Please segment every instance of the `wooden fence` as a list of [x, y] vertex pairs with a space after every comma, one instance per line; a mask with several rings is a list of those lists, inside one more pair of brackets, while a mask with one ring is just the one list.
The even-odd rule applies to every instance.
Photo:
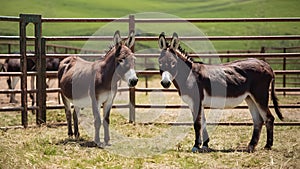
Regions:
[[[183, 22], [200, 23], [223, 22], [300, 22], [300, 18], [192, 18], [183, 20], [179, 19], [135, 19], [135, 15], [130, 15], [129, 18], [124, 18], [120, 19], [114, 18], [44, 18], [40, 15], [34, 15], [20, 14], [20, 17], [0, 17], [0, 22], [19, 22], [19, 36], [0, 36], [0, 41], [19, 41], [20, 49], [20, 54], [0, 54], [0, 59], [13, 58], [21, 58], [22, 68], [21, 73], [3, 72], [0, 73], [1, 76], [21, 76], [21, 90], [0, 90], [0, 94], [11, 93], [21, 93], [21, 107], [1, 107], [0, 111], [22, 111], [22, 126], [28, 127], [28, 119], [27, 114], [28, 110], [36, 110], [36, 123], [41, 124], [46, 122], [46, 110], [49, 109], [63, 108], [62, 105], [50, 106], [46, 106], [46, 92], [59, 92], [61, 89], [46, 89], [46, 76], [55, 76], [58, 72], [46, 72], [45, 64], [46, 57], [64, 58], [69, 54], [51, 54], [47, 53], [47, 44], [56, 41], [73, 41], [102, 40], [112, 40], [112, 36], [42, 36], [42, 27], [43, 23], [66, 22], [110, 22], [115, 21], [128, 23], [128, 30], [135, 30], [135, 24], [144, 23], [167, 23]], [[135, 122], [135, 108], [188, 108], [184, 105], [145, 105], [135, 104], [136, 92], [176, 92], [176, 89], [136, 88], [126, 88], [121, 90], [129, 90], [129, 104], [116, 104], [112, 107], [128, 108], [130, 113], [129, 122]], [[274, 58], [286, 60], [291, 58], [296, 59], [300, 59], [300, 53], [289, 53], [285, 52], [267, 53], [257, 52], [253, 53], [249, 52], [245, 53], [229, 53], [231, 52], [216, 54], [190, 54], [194, 57], [209, 58], [247, 58], [251, 57], [267, 59]], [[208, 40], [215, 41], [228, 41], [253, 40], [257, 41], [262, 40], [300, 40], [300, 35], [276, 35], [274, 36], [218, 36], [196, 37], [179, 37], [183, 41], [187, 40], [194, 41]], [[26, 72], [27, 65], [25, 61], [28, 57], [36, 57], [37, 61], [37, 72]], [[27, 76], [31, 75], [36, 76], [37, 81], [36, 83], [37, 89], [27, 90]], [[38, 99], [36, 106], [27, 106], [28, 99], [26, 94], [30, 92], [36, 93]], [[299, 78], [300, 70], [283, 70], [275, 71], [276, 75], [295, 75]], [[35, 33], [33, 37], [26, 36], [26, 27], [29, 23], [33, 23], [35, 28]], [[137, 36], [135, 41], [157, 41], [159, 37], [149, 36]], [[289, 92], [300, 92], [300, 87], [288, 88], [284, 86], [281, 88], [276, 88], [276, 91]], [[156, 70], [142, 70], [137, 72], [140, 75], [152, 75], [160, 73]], [[27, 45], [34, 40], [34, 54], [26, 54]], [[136, 54], [136, 57], [147, 58], [159, 56], [156, 54]], [[281, 105], [280, 108], [300, 108], [299, 104]], [[78, 56], [91, 56], [93, 57], [104, 56], [100, 54], [78, 54]], [[300, 125], [300, 123], [289, 123], [293, 125]], [[240, 106], [236, 108], [246, 108], [246, 106]], [[290, 125], [288, 124], [282, 123], [282, 125]]]

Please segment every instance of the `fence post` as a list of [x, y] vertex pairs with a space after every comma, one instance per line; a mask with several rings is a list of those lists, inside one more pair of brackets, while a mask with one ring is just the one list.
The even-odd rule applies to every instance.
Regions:
[[21, 14], [20, 15], [20, 21], [19, 25], [20, 37], [20, 54], [21, 56], [20, 60], [21, 66], [21, 74], [22, 72], [21, 79], [21, 106], [23, 107], [21, 115], [22, 126], [23, 124], [24, 128], [27, 128], [28, 124], [28, 116], [27, 112], [28, 108], [27, 101], [28, 100], [27, 95], [27, 65], [26, 46], [26, 27], [28, 23], [25, 15]]
[[11, 54], [11, 44], [8, 44], [8, 54]]
[[[135, 104], [136, 106], [135, 99], [135, 87], [131, 87], [130, 89], [129, 87], [129, 101], [130, 99], [129, 108], [129, 122], [131, 123], [135, 122]], [[135, 16], [133, 15], [129, 15], [129, 32], [134, 31], [135, 29]], [[131, 49], [132, 51], [133, 53], [134, 51], [134, 44]]]
[[[283, 88], [287, 87], [286, 86], [286, 74], [283, 74]], [[286, 58], [284, 55], [283, 60], [283, 70], [286, 70]], [[283, 48], [283, 53], [286, 53], [286, 48]], [[284, 90], [283, 95], [286, 96], [286, 92]]]
[[38, 59], [37, 69], [38, 73], [37, 78], [37, 100], [37, 104], [39, 108], [38, 111], [39, 117], [36, 122], [38, 125], [44, 123], [46, 123], [46, 85], [47, 87], [46, 80], [46, 39], [40, 37], [40, 45], [36, 45], [36, 47], [39, 46], [39, 47], [38, 51], [37, 49], [35, 50], [39, 52]]
[[136, 88], [133, 87], [129, 88], [129, 98], [130, 96], [129, 100], [130, 98], [129, 109], [129, 121], [130, 123], [134, 123], [135, 121], [135, 103], [136, 105], [135, 100], [135, 89]]
[[27, 67], [26, 44], [26, 27], [29, 23], [33, 23], [35, 27], [34, 31], [35, 41], [35, 52], [37, 72], [36, 79], [36, 87], [37, 89], [36, 98], [38, 98], [36, 103], [38, 108], [36, 114], [36, 124], [40, 124], [45, 122], [46, 104], [46, 83], [45, 72], [46, 60], [44, 55], [43, 57], [41, 53], [42, 51], [42, 28], [41, 15], [24, 14], [20, 14], [20, 49], [22, 68], [21, 86], [22, 92], [22, 108], [23, 106], [22, 115], [22, 124], [24, 127], [28, 127], [28, 117], [27, 110], [28, 112], [27, 83]]

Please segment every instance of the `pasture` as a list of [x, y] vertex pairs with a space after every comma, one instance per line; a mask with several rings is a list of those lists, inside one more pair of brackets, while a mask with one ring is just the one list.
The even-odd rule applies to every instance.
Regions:
[[[300, 148], [299, 141], [299, 126], [274, 126], [274, 145], [271, 151], [264, 150], [263, 147], [265, 143], [266, 137], [265, 127], [263, 127], [261, 138], [256, 151], [250, 154], [244, 151], [251, 137], [252, 126], [209, 126], [208, 131], [211, 138], [210, 147], [215, 151], [208, 153], [191, 153], [192, 144], [194, 140], [194, 133], [192, 125], [182, 126], [171, 126], [163, 124], [163, 122], [178, 122], [178, 113], [179, 109], [152, 109], [148, 110], [142, 109], [138, 109], [136, 115], [137, 123], [134, 124], [128, 123], [128, 109], [112, 109], [111, 122], [111, 129], [116, 134], [112, 134], [112, 146], [101, 149], [90, 146], [93, 137], [87, 128], [80, 125], [81, 136], [79, 140], [70, 139], [67, 135], [67, 127], [59, 125], [65, 122], [65, 115], [63, 110], [47, 110], [47, 124], [58, 124], [39, 127], [31, 127], [27, 129], [16, 129], [0, 130], [0, 137], [1, 141], [0, 150], [1, 159], [0, 160], [1, 168], [297, 168], [300, 158], [299, 154]], [[247, 109], [227, 110], [211, 112], [209, 110], [205, 110], [209, 122], [214, 118], [209, 118], [210, 112], [215, 118], [216, 114], [222, 118], [217, 119], [221, 122], [251, 122], [251, 116]], [[169, 102], [176, 103], [180, 103], [177, 93], [173, 93], [164, 95], [158, 95], [154, 93], [150, 93], [146, 96], [143, 92], [137, 96], [139, 99], [138, 103], [153, 102], [161, 102], [161, 97], [170, 98]], [[1, 111], [0, 120], [0, 126], [5, 126], [20, 125], [20, 113], [16, 112], [5, 113]], [[294, 122], [299, 122], [300, 117], [297, 109], [282, 109], [283, 113], [287, 121]], [[138, 144], [135, 140], [143, 140], [148, 144], [147, 140], [155, 140], [157, 136], [166, 137], [159, 142], [165, 147], [149, 143], [149, 145]], [[279, 94], [280, 104], [293, 104], [298, 102], [298, 97], [284, 97]], [[121, 103], [126, 102], [128, 96], [127, 92], [117, 93], [116, 103]], [[187, 116], [180, 122], [191, 122], [191, 113], [186, 109], [179, 111]], [[159, 86], [159, 78], [153, 77], [149, 86], [154, 87]], [[30, 124], [34, 125], [36, 116], [29, 113]], [[138, 122], [146, 122], [150, 119], [153, 122], [159, 122], [162, 124], [152, 124], [146, 125]], [[168, 136], [170, 132], [177, 136], [176, 140], [171, 140]], [[143, 86], [144, 81], [142, 77], [137, 87]], [[9, 100], [4, 97], [1, 100], [2, 104], [7, 103]], [[56, 95], [52, 94], [49, 97], [55, 100]], [[127, 139], [133, 141], [127, 141], [118, 135], [121, 135]], [[101, 127], [101, 134], [103, 134], [103, 127]], [[279, 122], [277, 116], [275, 122]], [[89, 120], [94, 119], [90, 116]], [[271, 110], [275, 116], [274, 110]]]
[[[6, 112], [0, 112], [0, 168], [300, 168], [300, 139], [299, 126], [287, 126], [275, 125], [274, 130], [274, 145], [270, 151], [263, 149], [266, 138], [266, 129], [263, 125], [262, 135], [255, 152], [249, 153], [245, 152], [251, 137], [253, 126], [249, 125], [252, 120], [248, 109], [205, 110], [208, 122], [235, 122], [248, 123], [248, 125], [231, 125], [227, 126], [219, 125], [209, 125], [208, 130], [210, 137], [210, 147], [214, 151], [207, 153], [192, 153], [191, 151], [194, 140], [194, 132], [192, 123], [192, 115], [188, 109], [159, 109], [152, 107], [148, 109], [136, 108], [136, 123], [128, 123], [129, 115], [128, 108], [113, 108], [111, 114], [111, 145], [101, 149], [93, 146], [93, 119], [90, 108], [83, 109], [80, 119], [80, 139], [68, 138], [64, 109], [47, 109], [47, 122], [40, 127], [36, 127], [36, 115], [28, 112], [29, 128], [25, 129], [21, 128], [21, 113], [16, 111]], [[300, 4], [298, 0], [283, 1], [277, 0], [255, 1], [234, 1], [226, 0], [197, 2], [193, 0], [189, 1], [167, 1], [149, 0], [136, 2], [132, 0], [107, 2], [93, 0], [86, 2], [81, 0], [69, 1], [62, 1], [56, 0], [39, 2], [15, 0], [1, 2], [0, 16], [17, 16], [21, 13], [40, 13], [44, 18], [59, 17], [85, 17], [89, 18], [120, 17], [130, 14], [148, 12], [159, 12], [171, 14], [184, 18], [219, 18], [260, 17], [300, 17], [298, 8]], [[208, 36], [300, 35], [300, 22], [275, 22], [263, 23], [248, 22], [244, 23], [194, 23], [199, 28]], [[263, 47], [269, 48], [276, 47], [300, 47], [300, 40], [268, 40], [252, 41], [246, 40], [244, 41], [213, 41], [212, 44], [217, 51], [251, 50], [258, 51]], [[43, 23], [43, 36], [90, 36], [106, 23]], [[183, 104], [177, 93], [148, 92], [148, 94], [135, 92], [136, 104]], [[0, 36], [19, 36], [18, 23], [10, 23], [0, 22]], [[279, 104], [299, 105], [299, 93], [293, 92], [283, 97], [282, 92], [277, 92], [279, 96]], [[299, 108], [283, 108], [282, 112], [286, 122], [300, 122]], [[128, 104], [129, 92], [118, 92], [114, 104]], [[137, 42], [135, 50], [151, 48], [157, 48], [157, 42]], [[0, 94], [0, 107], [7, 107], [20, 106], [20, 103], [11, 104], [5, 94]], [[148, 81], [148, 88], [160, 88], [160, 76], [154, 75]], [[71, 41], [55, 41], [54, 44], [65, 45], [81, 48], [85, 42]], [[57, 105], [57, 93], [47, 93], [47, 105]], [[299, 74], [292, 78], [288, 78], [287, 87], [299, 87]], [[300, 70], [298, 61], [290, 59], [287, 65], [286, 70]], [[282, 70], [281, 58], [272, 60], [272, 67], [276, 70]], [[0, 82], [1, 90], [6, 88], [6, 77], [0, 76]], [[144, 88], [145, 81], [144, 77], [139, 77], [139, 82], [136, 88]], [[281, 74], [278, 78], [276, 87], [283, 87]], [[32, 35], [34, 26], [30, 24], [27, 31], [28, 35]], [[167, 125], [168, 122], [179, 122], [186, 125]], [[271, 107], [271, 111], [275, 118], [275, 124], [280, 122]], [[6, 47], [0, 46], [0, 53], [7, 53]], [[20, 48], [16, 45], [10, 50], [18, 52]], [[103, 140], [103, 126], [101, 128], [101, 140]], [[52, 86], [57, 87], [57, 80]], [[156, 58], [150, 61], [157, 63]], [[16, 98], [20, 101], [20, 93]], [[140, 64], [138, 69], [143, 69]], [[123, 81], [122, 87], [126, 86]], [[29, 50], [34, 48], [29, 46]]]
[[[63, 1], [57, 0], [42, 2], [16, 0], [14, 1], [5, 1], [1, 2], [0, 11], [0, 15], [9, 16], [17, 16], [21, 13], [29, 13], [40, 14], [45, 18], [102, 18], [108, 17], [115, 18], [119, 18], [131, 14], [149, 12], [158, 12], [165, 13], [177, 16], [181, 18], [241, 18], [246, 17], [250, 18], [265, 17], [298, 17], [300, 14], [298, 7], [300, 4], [299, 0], [291, 0], [287, 1], [273, 0], [259, 1], [261, 0], [243, 1], [217, 0], [200, 2], [192, 0], [183, 2], [181, 1], [166, 1], [162, 2], [158, 0], [146, 0], [141, 2], [132, 0], [126, 2], [119, 0], [113, 2], [92, 0], [87, 2], [81, 0], [69, 1]], [[215, 36], [254, 35], [287, 35], [300, 33], [300, 27], [299, 23], [251, 23], [236, 23], [232, 24], [224, 23], [197, 23], [196, 26], [208, 36], [215, 35]], [[72, 23], [45, 23], [43, 26], [43, 36], [70, 36], [75, 35], [82, 36], [91, 35], [101, 27], [104, 23], [86, 23], [82, 24]], [[217, 50], [247, 50], [251, 49], [259, 51], [261, 46], [271, 47], [290, 46], [300, 46], [299, 41], [263, 41], [259, 42], [255, 41], [246, 41], [240, 42], [232, 41], [228, 42], [218, 41], [212, 43]], [[1, 35], [18, 35], [18, 23], [0, 23], [0, 29]], [[54, 42], [58, 44], [70, 45], [78, 47], [82, 47], [84, 43], [78, 42]], [[28, 29], [28, 35], [33, 33], [33, 26], [29, 24]]]
[[[252, 127], [248, 126], [218, 126], [211, 138], [211, 147], [217, 152], [205, 153], [191, 153], [191, 142], [193, 142], [193, 135], [192, 126], [190, 126], [190, 130], [184, 140], [183, 140], [166, 152], [149, 157], [128, 157], [112, 153], [108, 150], [85, 146], [91, 139], [85, 135], [78, 141], [67, 139], [66, 136], [67, 127], [46, 127], [23, 129], [16, 129], [5, 131], [0, 130], [1, 140], [0, 152], [1, 156], [0, 162], [1, 168], [298, 168], [300, 159], [299, 154], [300, 149], [299, 142], [299, 127], [276, 126], [274, 131], [275, 137], [273, 150], [269, 151], [263, 149], [263, 142], [259, 144], [256, 152], [251, 154], [238, 151], [248, 144]], [[125, 128], [133, 132], [130, 137], [142, 137], [146, 135], [150, 136], [157, 133], [154, 131], [160, 131], [161, 126], [151, 126], [135, 125], [123, 123], [124, 124], [114, 124], [115, 127]], [[260, 140], [264, 140], [266, 136], [263, 132]], [[116, 116], [111, 117], [116, 119]]]

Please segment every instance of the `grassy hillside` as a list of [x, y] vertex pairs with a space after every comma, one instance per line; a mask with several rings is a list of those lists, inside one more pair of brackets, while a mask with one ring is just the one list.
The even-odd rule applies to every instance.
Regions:
[[[132, 0], [124, 1], [119, 0], [113, 1], [104, 1], [92, 0], [88, 1], [78, 0], [54, 0], [48, 1], [26, 0], [14, 0], [12, 1], [2, 1], [0, 8], [0, 15], [9, 16], [17, 16], [21, 13], [31, 13], [40, 14], [44, 17], [86, 17], [90, 18], [115, 17], [122, 17], [130, 14], [146, 12], [159, 12], [171, 14], [183, 18], [207, 18], [246, 17], [300, 17], [300, 12], [298, 8], [300, 5], [300, 1], [296, 0], [289, 0], [285, 1], [277, 0], [259, 0], [243, 1], [221, 0], [204, 1], [188, 0], [183, 2], [178, 0], [168, 0], [164, 1], [156, 0], [150, 0], [136, 1]], [[211, 36], [220, 35], [281, 35], [300, 34], [300, 23], [202, 23], [196, 25], [207, 35]], [[103, 25], [102, 23], [84, 23], [80, 24], [76, 23], [52, 23], [50, 24], [43, 24], [43, 35], [91, 35]], [[299, 41], [269, 41], [263, 42], [245, 41], [243, 42], [214, 42], [214, 46], [219, 50], [250, 49], [258, 49], [262, 46], [300, 46]], [[18, 23], [6, 23], [0, 22], [0, 35], [18, 35]], [[28, 32], [32, 34], [32, 25]], [[83, 45], [78, 43], [77, 46]]]

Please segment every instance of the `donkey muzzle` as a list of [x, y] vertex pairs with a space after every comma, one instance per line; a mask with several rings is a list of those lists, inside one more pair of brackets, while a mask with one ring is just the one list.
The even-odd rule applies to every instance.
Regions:
[[135, 78], [129, 79], [129, 87], [133, 87], [136, 86], [137, 82], [138, 82], [138, 78], [137, 77], [133, 77]]
[[161, 84], [164, 88], [169, 88], [171, 85], [172, 75], [168, 72], [166, 71], [162, 73], [162, 77]]
[[169, 81], [162, 80], [161, 83], [161, 85], [165, 88], [169, 88], [171, 86], [171, 82]]
[[133, 87], [137, 84], [138, 80], [138, 76], [137, 78], [136, 73], [134, 69], [129, 69], [124, 75], [124, 80], [127, 82], [129, 87]]

